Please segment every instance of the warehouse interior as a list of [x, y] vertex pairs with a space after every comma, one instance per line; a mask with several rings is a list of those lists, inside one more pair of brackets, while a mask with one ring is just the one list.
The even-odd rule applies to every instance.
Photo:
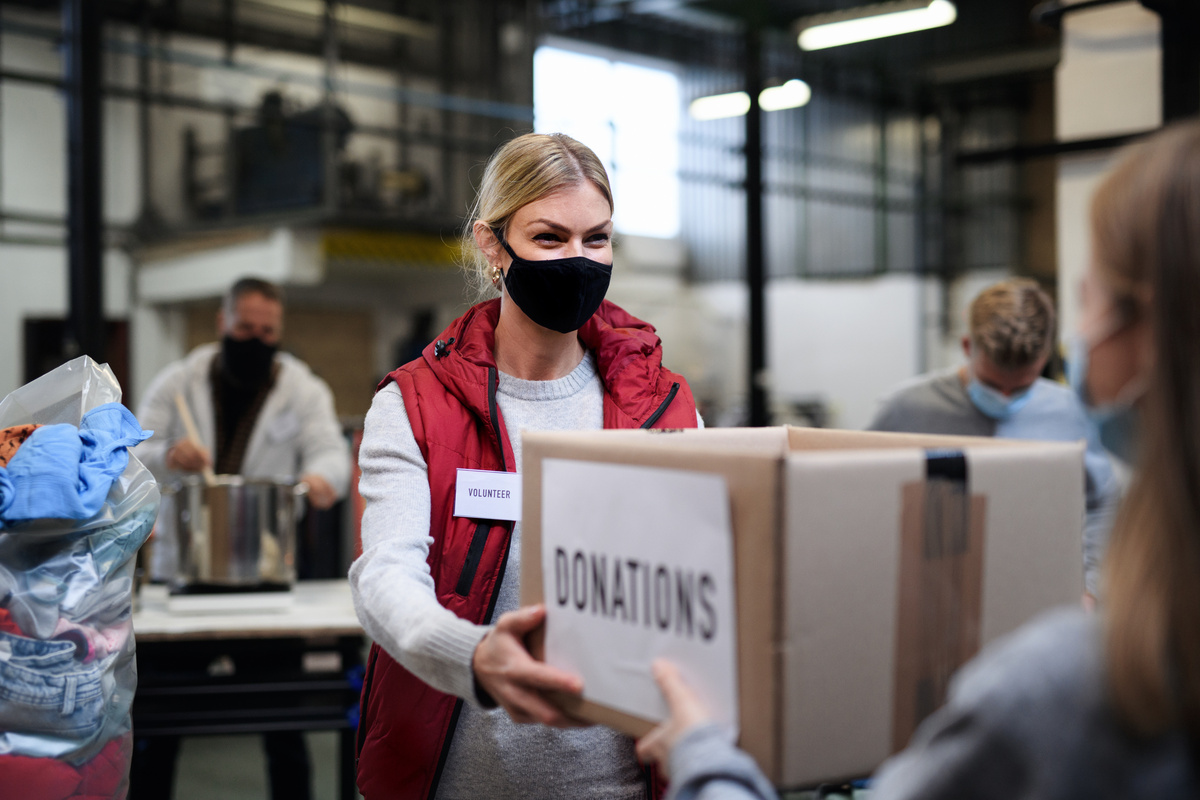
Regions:
[[[1107, 51], [1086, 38], [1064, 59], [1061, 20], [1033, 22], [1030, 3], [962, 3], [953, 27], [805, 54], [788, 31], [796, 19], [838, 7], [839, 3], [361, 3], [328, 15], [316, 2], [106, 2], [97, 58], [102, 103], [100, 196], [106, 245], [101, 280], [89, 294], [103, 303], [108, 347], [133, 403], [156, 369], [212, 335], [207, 320], [223, 285], [250, 265], [289, 288], [289, 346], [332, 384], [346, 419], [364, 414], [374, 382], [394, 365], [396, 349], [423, 329], [435, 333], [468, 302], [455, 269], [455, 243], [482, 164], [502, 139], [545, 122], [569, 122], [580, 97], [535, 98], [537, 50], [557, 46], [606, 61], [666, 68], [679, 96], [671, 153], [678, 198], [669, 235], [647, 235], [646, 211], [623, 225], [613, 299], [656, 323], [670, 360], [693, 383], [711, 425], [749, 422], [757, 386], [760, 423], [805, 419], [840, 427], [862, 427], [887, 386], [956, 358], [964, 303], [978, 286], [1005, 274], [1030, 275], [1052, 290], [1060, 287], [1061, 245], [1055, 154], [1064, 144], [1143, 132], [1161, 115], [1156, 14], [1134, 4], [1090, 13], [1099, 21], [1122, 14]], [[3, 258], [8, 346], [0, 357], [0, 385], [15, 388], [55, 357], [68, 305], [65, 73], [57, 2], [3, 3]], [[738, 90], [745, 82], [746, 10], [757, 6], [762, 85], [803, 78], [813, 95], [805, 107], [761, 113], [761, 234], [747, 238], [745, 119], [694, 120], [683, 109], [696, 97]], [[584, 133], [602, 135], [618, 176], [658, 157], [634, 111], [611, 95], [596, 120], [574, 121]], [[1072, 103], [1100, 115], [1084, 94], [1064, 97], [1063, 80], [1086, 84], [1101, 51], [1138, 67], [1121, 71], [1136, 105], [1105, 102], [1104, 119], [1080, 120], [1078, 133], [1055, 131], [1071, 121]], [[294, 152], [258, 169], [246, 166], [271, 135], [295, 138]], [[761, 271], [763, 313], [757, 326], [748, 325], [749, 273]]]
[[[379, 379], [419, 351], [474, 301], [460, 271], [463, 229], [487, 158], [504, 141], [531, 130], [566, 132], [595, 149], [609, 168], [615, 195], [614, 275], [608, 298], [657, 327], [669, 367], [687, 377], [708, 427], [781, 425], [863, 429], [890, 386], [960, 361], [966, 306], [981, 288], [1007, 276], [1031, 277], [1058, 300], [1061, 333], [1071, 329], [1087, 247], [1087, 198], [1120, 146], [1200, 109], [1199, 51], [1183, 32], [1196, 16], [1186, 3], [957, 0], [953, 25], [812, 52], [797, 47], [796, 32], [805, 20], [862, 7], [861, 0], [0, 0], [0, 396], [84, 352], [112, 365], [132, 409], [161, 368], [216, 336], [212, 319], [231, 282], [248, 273], [282, 284], [287, 294], [285, 346], [330, 385], [346, 436], [358, 434]], [[254, 738], [227, 736], [185, 748], [176, 797], [211, 797], [213, 782], [241, 775], [219, 797], [264, 796], [254, 744], [245, 770], [217, 765]], [[810, 96], [803, 105], [769, 111], [759, 99], [740, 115], [700, 120], [690, 108], [699, 97], [780, 87], [801, 80]], [[352, 514], [344, 508], [331, 523], [341, 534], [330, 576], [345, 573], [353, 551]], [[313, 735], [313, 763], [334, 760], [332, 735]], [[333, 767], [320, 768], [317, 796], [335, 797]]]

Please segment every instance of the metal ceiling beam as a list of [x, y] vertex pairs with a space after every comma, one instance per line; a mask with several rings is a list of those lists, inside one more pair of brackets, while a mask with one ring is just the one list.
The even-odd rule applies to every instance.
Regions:
[[[137, 26], [146, 25], [155, 32], [181, 34], [223, 41], [229, 37], [230, 32], [222, 15], [206, 15], [178, 10], [173, 4], [146, 7], [144, 0], [105, 0], [103, 4], [106, 21]], [[248, 45], [320, 58], [325, 54], [322, 36], [305, 36], [239, 21], [233, 34], [236, 45]], [[435, 70], [414, 58], [401, 56], [394, 47], [374, 48], [343, 42], [340, 47], [340, 62], [402, 71], [426, 77], [435, 76]], [[46, 0], [2, 0], [3, 4], [53, 12], [58, 6]]]

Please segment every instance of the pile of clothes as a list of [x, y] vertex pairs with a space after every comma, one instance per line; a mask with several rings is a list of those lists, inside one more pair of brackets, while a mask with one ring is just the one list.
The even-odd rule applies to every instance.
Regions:
[[131, 619], [134, 555], [151, 533], [157, 512], [158, 493], [145, 469], [126, 450], [150, 436], [123, 405], [109, 401], [83, 412], [78, 425], [28, 423], [0, 429], [0, 788], [0, 795], [28, 800], [59, 800], [63, 798], [124, 798], [131, 752], [130, 710], [137, 681]]

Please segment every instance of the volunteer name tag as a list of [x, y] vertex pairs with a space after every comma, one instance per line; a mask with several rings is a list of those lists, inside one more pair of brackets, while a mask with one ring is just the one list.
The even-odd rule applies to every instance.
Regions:
[[481, 470], [457, 469], [454, 516], [469, 518], [519, 521], [521, 516], [521, 476], [517, 473]]

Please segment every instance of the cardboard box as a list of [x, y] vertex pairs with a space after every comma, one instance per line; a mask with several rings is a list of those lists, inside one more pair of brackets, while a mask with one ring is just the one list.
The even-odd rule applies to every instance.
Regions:
[[[950, 674], [984, 645], [1052, 606], [1079, 602], [1083, 590], [1081, 540], [1084, 510], [1083, 444], [785, 428], [666, 432], [618, 431], [523, 434], [522, 604], [543, 601], [541, 548], [542, 464], [551, 458], [691, 470], [722, 475], [728, 484], [734, 542], [741, 744], [778, 786], [794, 787], [870, 773], [884, 758], [903, 747], [918, 722], [943, 701]], [[573, 698], [563, 703], [573, 715], [639, 736], [654, 722]], [[684, 496], [663, 502], [687, 503]]]

